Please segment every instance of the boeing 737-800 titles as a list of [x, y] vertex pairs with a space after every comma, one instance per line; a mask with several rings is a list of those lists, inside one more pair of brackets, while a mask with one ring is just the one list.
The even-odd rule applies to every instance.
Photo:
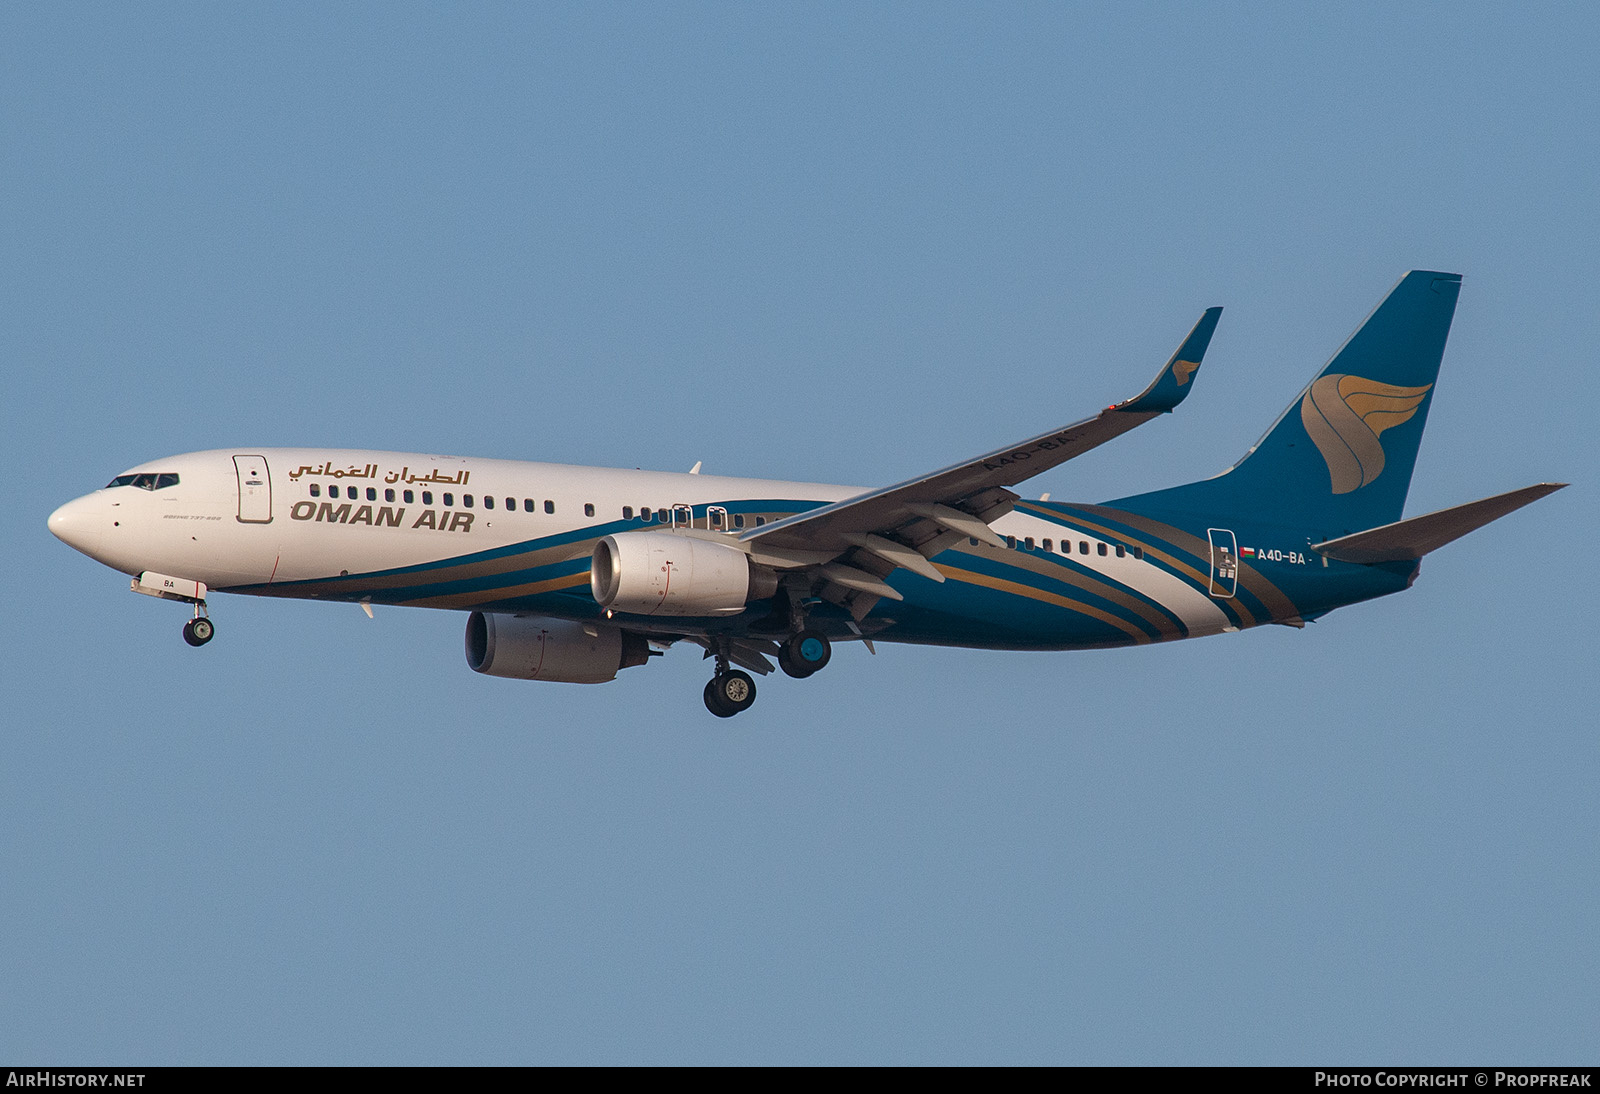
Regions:
[[132, 577], [132, 590], [194, 605], [183, 636], [198, 647], [214, 635], [207, 605], [212, 591], [258, 595], [466, 611], [466, 661], [479, 673], [533, 680], [600, 683], [681, 641], [695, 644], [716, 660], [703, 700], [723, 718], [748, 708], [756, 695], [751, 673], [808, 677], [825, 666], [837, 641], [920, 643], [995, 649], [1081, 649], [1144, 644], [1275, 623], [1299, 627], [1338, 607], [1400, 591], [1416, 580], [1422, 555], [1565, 485], [1545, 483], [1407, 520], [1401, 514], [1461, 284], [1458, 274], [1409, 272], [1258, 443], [1233, 468], [1214, 478], [1094, 505], [1024, 500], [1012, 487], [1177, 407], [1190, 391], [1222, 309], [1208, 309], [1146, 391], [1090, 418], [883, 489], [370, 451], [240, 447], [175, 456], [136, 466], [50, 515], [49, 530], [77, 550]]

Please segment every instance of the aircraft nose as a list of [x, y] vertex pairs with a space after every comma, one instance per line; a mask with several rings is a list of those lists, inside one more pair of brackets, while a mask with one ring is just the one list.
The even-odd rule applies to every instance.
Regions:
[[57, 509], [49, 516], [47, 524], [50, 532], [62, 541], [80, 552], [92, 555], [93, 542], [98, 537], [100, 521], [95, 520], [98, 507], [91, 496], [85, 496], [66, 503]]

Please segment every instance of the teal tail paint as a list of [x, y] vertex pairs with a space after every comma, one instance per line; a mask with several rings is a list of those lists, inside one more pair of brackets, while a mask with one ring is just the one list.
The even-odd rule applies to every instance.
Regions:
[[1277, 525], [1314, 530], [1332, 537], [1400, 520], [1460, 288], [1460, 274], [1414, 271], [1407, 273], [1258, 443], [1231, 469], [1212, 479], [1108, 502], [1109, 506], [1138, 513], [1192, 514], [1212, 519], [1246, 515]]

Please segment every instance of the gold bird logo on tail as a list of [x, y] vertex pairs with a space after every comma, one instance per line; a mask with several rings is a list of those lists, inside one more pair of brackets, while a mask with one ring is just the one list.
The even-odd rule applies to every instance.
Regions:
[[1385, 456], [1380, 437], [1383, 431], [1412, 419], [1432, 384], [1416, 387], [1396, 386], [1352, 375], [1329, 374], [1314, 381], [1301, 403], [1302, 422], [1329, 467], [1333, 494], [1349, 493], [1374, 481], [1383, 472]]
[[1200, 363], [1183, 360], [1178, 360], [1173, 363], [1173, 370], [1177, 385], [1181, 387], [1189, 382], [1193, 374], [1199, 367]]

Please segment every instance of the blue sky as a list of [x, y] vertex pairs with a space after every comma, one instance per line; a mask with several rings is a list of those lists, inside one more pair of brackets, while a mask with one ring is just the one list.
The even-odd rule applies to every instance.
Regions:
[[[3, 430], [8, 469], [0, 762], [0, 1060], [65, 1063], [654, 1062], [1557, 1062], [1591, 1058], [1600, 1021], [1593, 503], [1600, 17], [1590, 5], [745, 5], [33, 5], [0, 11]], [[195, 652], [177, 634], [183, 615], [48, 536], [46, 514], [128, 466], [180, 450], [284, 444], [371, 447], [881, 485], [1067, 422], [1138, 390], [1208, 304], [1227, 306], [1196, 392], [1176, 414], [1029, 483], [1061, 500], [1101, 500], [1222, 471], [1251, 444], [1398, 277], [1410, 267], [1461, 271], [1466, 281], [1407, 509], [1419, 513], [1547, 479], [1576, 485], [1428, 558], [1414, 590], [1316, 623], [1139, 650], [1035, 655], [895, 647], [844, 650], [813, 680], [772, 679], [751, 712], [725, 723], [702, 709], [703, 664], [683, 649], [600, 688], [483, 679], [463, 664], [459, 614], [216, 598], [217, 641]]]

